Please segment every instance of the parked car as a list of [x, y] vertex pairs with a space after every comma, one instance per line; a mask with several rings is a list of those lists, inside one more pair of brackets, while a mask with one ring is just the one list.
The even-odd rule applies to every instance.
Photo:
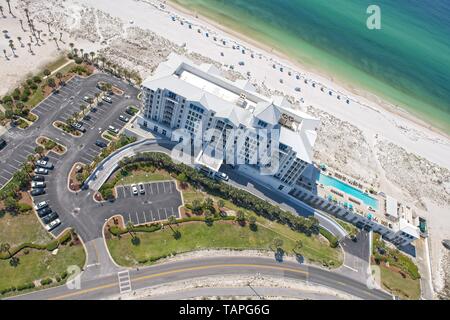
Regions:
[[5, 147], [7, 143], [6, 142], [3, 138], [0, 138], [0, 150], [4, 148]]
[[229, 179], [228, 175], [224, 174], [226, 173], [219, 172], [215, 172], [214, 174], [214, 178], [226, 181], [230, 180]]
[[52, 221], [48, 224], [45, 227], [47, 231], [51, 231], [52, 230], [61, 224], [61, 223], [60, 219], [55, 219], [57, 220]]
[[138, 189], [136, 185], [134, 183], [131, 187], [133, 195], [138, 195]]
[[53, 212], [47, 215], [42, 218], [42, 222], [45, 224], [49, 224], [51, 221], [55, 220], [59, 217], [57, 213], [55, 212]]
[[125, 111], [126, 113], [132, 116], [134, 115], [134, 112], [132, 108], [131, 107], [127, 107]]
[[85, 131], [86, 133], [86, 130], [82, 123], [80, 122], [75, 122], [77, 123], [73, 123], [72, 126], [75, 129], [79, 131], [84, 133]]
[[85, 115], [83, 118], [83, 120], [88, 121], [92, 120], [91, 119], [91, 116], [89, 115]]
[[48, 206], [44, 208], [37, 211], [38, 216], [42, 218], [43, 217], [51, 213], [52, 211], [52, 209]]
[[47, 169], [40, 167], [38, 167], [34, 169], [34, 173], [42, 175], [47, 175], [49, 171]]
[[107, 145], [106, 143], [101, 140], [96, 140], [95, 145], [96, 145], [101, 148], [105, 148]]
[[92, 103], [92, 98], [88, 96], [84, 96], [83, 99], [85, 102]]
[[105, 96], [101, 99], [104, 101], [108, 103], [112, 103], [112, 99], [108, 96]]
[[35, 210], [40, 210], [44, 208], [48, 207], [48, 202], [46, 201], [42, 201], [38, 203], [34, 206]]
[[47, 169], [53, 169], [54, 166], [53, 165], [51, 162], [41, 159], [39, 160], [37, 160], [35, 164], [36, 164], [36, 166]]
[[30, 193], [32, 196], [36, 196], [40, 195], [45, 194], [45, 189], [43, 188], [38, 188], [36, 189], [32, 189]]
[[43, 181], [41, 182], [45, 181], [45, 177], [41, 175], [36, 175], [32, 177], [32, 181]]
[[31, 187], [34, 189], [41, 188], [45, 188], [46, 186], [45, 182], [39, 181], [32, 181], [31, 183]]
[[119, 130], [113, 126], [110, 125], [108, 128], [108, 131], [113, 132], [113, 133], [118, 134]]
[[143, 183], [139, 183], [138, 185], [140, 194], [145, 194], [145, 189]]
[[129, 118], [122, 115], [119, 116], [119, 120], [120, 120], [124, 122], [128, 122], [129, 120]]

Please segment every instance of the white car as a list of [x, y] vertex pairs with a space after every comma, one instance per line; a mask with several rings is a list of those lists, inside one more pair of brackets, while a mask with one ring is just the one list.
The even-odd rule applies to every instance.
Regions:
[[36, 168], [35, 168], [34, 172], [37, 174], [47, 175], [48, 174], [48, 170], [40, 167]]
[[131, 187], [133, 195], [138, 195], [138, 189], [136, 185], [134, 183]]
[[112, 103], [112, 99], [110, 97], [106, 96], [105, 96], [101, 99], [104, 101], [108, 103]]
[[128, 122], [129, 120], [129, 118], [122, 115], [121, 116], [120, 114], [119, 119], [124, 122]]
[[116, 134], [120, 131], [118, 129], [112, 126], [109, 126], [108, 129], [109, 131], [114, 133]]
[[227, 175], [224, 173], [220, 172], [216, 172], [214, 175], [214, 176], [216, 179], [220, 179], [226, 181], [230, 180], [229, 179], [228, 175]]
[[34, 206], [35, 210], [38, 210], [48, 207], [48, 202], [46, 201], [42, 201], [38, 203]]
[[139, 183], [138, 185], [140, 194], [145, 194], [145, 189], [143, 183]]
[[52, 230], [61, 224], [61, 222], [59, 218], [57, 219], [56, 219], [50, 222], [49, 224], [45, 225], [45, 228], [47, 231], [51, 231]]
[[32, 181], [31, 183], [31, 187], [34, 188], [45, 188], [46, 186], [45, 182], [37, 181]]

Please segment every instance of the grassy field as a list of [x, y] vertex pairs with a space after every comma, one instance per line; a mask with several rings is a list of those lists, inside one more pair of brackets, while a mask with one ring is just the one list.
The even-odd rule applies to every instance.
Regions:
[[414, 280], [408, 276], [404, 277], [398, 272], [395, 272], [383, 265], [380, 266], [381, 274], [381, 278], [382, 286], [389, 291], [398, 296], [404, 299], [420, 299], [420, 284], [419, 280]]
[[13, 286], [17, 286], [22, 284], [49, 277], [55, 277], [66, 271], [68, 266], [73, 265], [77, 265], [81, 268], [84, 264], [85, 256], [83, 246], [79, 245], [73, 247], [65, 246], [61, 246], [56, 256], [54, 256], [48, 251], [42, 251], [32, 250], [27, 254], [19, 254], [20, 264], [16, 267], [11, 267], [8, 260], [0, 260], [0, 288], [5, 288]]
[[[60, 274], [66, 270], [68, 266], [73, 265], [84, 266], [85, 254], [82, 244], [74, 246], [61, 246], [58, 254], [54, 256], [48, 250], [37, 250], [33, 249], [23, 250], [15, 256], [20, 259], [18, 266], [14, 267], [10, 265], [9, 259], [5, 260], [0, 260], [0, 289], [6, 288], [19, 285], [48, 277], [53, 277]], [[8, 243], [12, 248], [24, 242], [30, 242], [42, 244], [48, 243], [53, 239], [43, 228], [33, 212], [28, 214], [21, 214], [14, 216], [7, 214], [0, 218], [0, 243]], [[28, 251], [28, 254], [24, 253]]]
[[302, 240], [304, 245], [300, 251], [304, 257], [312, 261], [321, 262], [324, 258], [327, 263], [337, 266], [343, 262], [340, 251], [332, 248], [315, 237], [308, 238], [304, 235], [296, 232], [288, 233], [284, 226], [267, 227], [259, 225], [256, 231], [250, 230], [249, 226], [241, 226], [236, 223], [221, 221], [215, 221], [212, 226], [208, 226], [203, 222], [191, 222], [172, 227], [181, 232], [181, 239], [175, 240], [169, 226], [164, 230], [151, 233], [139, 233], [140, 244], [136, 246], [131, 243], [131, 236], [127, 234], [120, 239], [116, 238], [109, 239], [107, 243], [112, 256], [118, 264], [126, 266], [136, 265], [143, 261], [154, 260], [171, 254], [191, 251], [201, 249], [223, 248], [238, 249], [253, 249], [272, 250], [272, 240], [277, 237], [283, 240], [283, 248], [287, 253], [291, 254], [297, 240]]
[[119, 180], [117, 184], [122, 185], [144, 182], [150, 182], [155, 181], [168, 180], [172, 179], [168, 173], [161, 171], [152, 172], [140, 171], [136, 171], [130, 175], [123, 178]]
[[0, 243], [6, 242], [10, 244], [12, 247], [20, 244], [24, 242], [46, 243], [52, 239], [40, 224], [33, 212], [28, 214], [20, 214], [16, 216], [12, 216], [9, 214], [5, 214], [5, 216], [0, 219]]

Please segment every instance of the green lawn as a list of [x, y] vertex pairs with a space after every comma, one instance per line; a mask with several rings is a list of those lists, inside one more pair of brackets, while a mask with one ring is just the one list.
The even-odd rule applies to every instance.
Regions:
[[420, 281], [411, 279], [409, 276], [404, 277], [398, 272], [396, 272], [386, 267], [387, 266], [380, 265], [381, 273], [381, 281], [384, 288], [403, 299], [420, 299]]
[[[259, 225], [257, 231], [250, 230], [249, 225], [242, 227], [235, 223], [216, 221], [212, 226], [208, 226], [203, 222], [193, 222], [185, 223], [173, 227], [181, 232], [181, 239], [175, 240], [169, 226], [165, 230], [148, 233], [137, 233], [141, 243], [137, 246], [131, 244], [131, 238], [129, 234], [123, 235], [121, 239], [115, 238], [109, 239], [107, 243], [112, 256], [118, 264], [126, 266], [133, 266], [145, 261], [146, 265], [151, 261], [174, 253], [179, 253], [202, 249], [220, 248], [243, 249], [256, 249], [271, 250], [272, 240], [277, 237], [283, 240], [283, 249], [288, 253], [292, 253], [296, 240], [302, 240], [304, 244], [301, 253], [308, 259], [319, 262], [325, 257], [327, 263], [332, 262], [336, 267], [342, 263], [342, 259], [340, 251], [329, 247], [327, 243], [323, 243], [316, 237], [308, 238], [302, 234], [293, 232], [284, 234], [285, 230], [281, 226], [273, 229]], [[308, 247], [312, 244], [312, 250]]]
[[29, 214], [20, 214], [16, 216], [12, 216], [9, 214], [5, 214], [5, 216], [0, 219], [0, 243], [9, 243], [13, 247], [24, 242], [47, 243], [52, 239], [40, 224], [35, 214], [30, 212]]
[[141, 183], [148, 182], [166, 180], [170, 180], [172, 179], [169, 174], [162, 172], [155, 172], [135, 171], [134, 173], [119, 180], [116, 185], [124, 185], [138, 183], [143, 182]]
[[58, 251], [58, 254], [54, 256], [51, 252], [44, 250], [30, 250], [28, 254], [19, 254], [18, 256], [20, 260], [19, 264], [16, 268], [9, 265], [9, 260], [0, 260], [0, 289], [18, 285], [49, 277], [54, 277], [61, 274], [66, 271], [68, 266], [75, 265], [83, 268], [85, 257], [84, 249], [82, 245], [70, 246], [61, 246]]
[[[16, 255], [19, 259], [19, 266], [12, 267], [9, 260], [0, 260], [0, 289], [4, 289], [13, 286], [22, 285], [37, 280], [58, 275], [65, 271], [69, 265], [77, 265], [81, 267], [84, 265], [85, 255], [83, 245], [77, 245], [75, 246], [61, 246], [58, 253], [55, 257], [48, 250], [25, 249]], [[6, 214], [0, 218], [0, 243], [8, 243], [13, 248], [22, 243], [29, 242], [44, 244], [54, 240], [43, 228], [34, 213], [14, 215]], [[24, 253], [28, 250], [28, 254]]]
[[26, 105], [30, 106], [32, 108], [34, 107], [40, 102], [44, 99], [44, 94], [40, 87], [35, 91], [34, 91], [32, 95], [30, 95], [29, 99], [26, 103]]

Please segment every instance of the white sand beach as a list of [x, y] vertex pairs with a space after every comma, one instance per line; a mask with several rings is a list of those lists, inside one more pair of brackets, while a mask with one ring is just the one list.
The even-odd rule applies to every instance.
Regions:
[[[86, 52], [98, 50], [109, 59], [139, 72], [144, 79], [172, 51], [187, 55], [198, 62], [204, 61], [213, 63], [220, 67], [229, 78], [249, 78], [262, 94], [275, 93], [287, 95], [296, 107], [319, 117], [322, 121], [315, 153], [315, 163], [325, 163], [330, 167], [363, 181], [416, 207], [416, 212], [428, 219], [429, 226], [434, 283], [438, 291], [443, 285], [442, 270], [448, 267], [440, 265], [445, 250], [440, 243], [442, 239], [450, 238], [450, 138], [432, 129], [405, 112], [375, 97], [367, 98], [371, 94], [340, 85], [330, 77], [319, 75], [262, 45], [258, 45], [201, 17], [197, 17], [160, 1], [138, 0], [45, 0], [23, 1], [12, 0], [11, 3], [16, 12], [17, 18], [0, 18], [1, 29], [9, 31], [17, 46], [17, 35], [28, 39], [28, 34], [22, 32], [18, 19], [24, 19], [23, 8], [28, 7], [35, 21], [51, 21], [58, 37], [61, 30], [65, 44], [60, 43], [61, 50], [57, 50], [54, 41], [46, 41], [45, 45], [33, 49], [34, 56], [27, 52], [27, 46], [17, 49], [18, 58], [13, 57], [6, 38], [0, 40], [0, 68], [3, 80], [0, 84], [0, 96], [12, 89], [25, 76], [58, 55], [71, 42]], [[3, 57], [3, 48], [9, 52], [8, 60]], [[47, 30], [47, 25], [42, 22], [41, 30]]]

